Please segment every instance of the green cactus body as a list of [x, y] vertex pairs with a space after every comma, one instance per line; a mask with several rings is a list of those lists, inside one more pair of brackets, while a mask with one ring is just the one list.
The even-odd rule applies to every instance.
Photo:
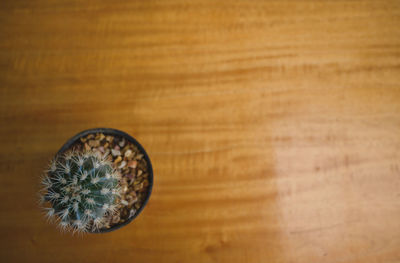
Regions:
[[120, 191], [119, 176], [117, 172], [112, 168], [111, 163], [103, 158], [99, 158], [95, 153], [88, 152], [83, 154], [78, 152], [68, 152], [52, 161], [48, 170], [42, 181], [44, 188], [42, 200], [51, 204], [51, 207], [46, 208], [48, 218], [55, 218], [58, 222], [59, 226], [64, 230], [71, 230], [75, 232], [79, 232], [94, 231], [102, 226], [107, 215], [114, 212], [116, 208], [116, 201]]

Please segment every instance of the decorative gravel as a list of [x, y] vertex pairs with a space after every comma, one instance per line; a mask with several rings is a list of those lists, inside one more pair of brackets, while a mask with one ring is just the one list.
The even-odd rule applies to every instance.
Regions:
[[104, 133], [99, 133], [95, 134], [90, 134], [84, 137], [80, 138], [80, 141], [74, 144], [72, 148], [79, 151], [91, 150], [99, 155], [99, 157], [105, 157], [113, 163], [115, 169], [121, 174], [121, 178], [120, 182], [122, 190], [121, 197], [117, 199], [117, 212], [109, 217], [105, 222], [103, 229], [112, 227], [112, 226], [120, 224], [128, 220], [135, 215], [137, 210], [142, 206], [147, 196], [149, 183], [148, 176], [149, 176], [147, 163], [144, 156], [136, 146], [122, 137], [107, 135], [102, 134]]

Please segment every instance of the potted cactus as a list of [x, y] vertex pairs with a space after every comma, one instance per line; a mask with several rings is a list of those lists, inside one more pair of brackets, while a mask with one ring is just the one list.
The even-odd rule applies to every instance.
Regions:
[[118, 130], [101, 128], [84, 131], [71, 138], [59, 151], [51, 161], [42, 178], [42, 188], [40, 192], [41, 201], [47, 218], [56, 222], [59, 228], [64, 231], [98, 233], [112, 231], [129, 223], [142, 211], [150, 196], [153, 180], [152, 167], [148, 156], [141, 145], [129, 135]]

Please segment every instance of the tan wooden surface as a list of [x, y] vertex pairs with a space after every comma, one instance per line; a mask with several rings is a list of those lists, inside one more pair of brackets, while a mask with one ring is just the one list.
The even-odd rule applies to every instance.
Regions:
[[[400, 1], [304, 1], [300, 0], [264, 1], [127, 1], [1, 0], [0, 8], [0, 262], [235, 262], [352, 263], [400, 262]], [[71, 236], [61, 234], [44, 220], [36, 204], [36, 194], [39, 176], [47, 161], [69, 137], [82, 130], [93, 127], [114, 127], [130, 133], [144, 145], [152, 159], [155, 172], [154, 191], [148, 205], [138, 219], [123, 229], [104, 235]]]

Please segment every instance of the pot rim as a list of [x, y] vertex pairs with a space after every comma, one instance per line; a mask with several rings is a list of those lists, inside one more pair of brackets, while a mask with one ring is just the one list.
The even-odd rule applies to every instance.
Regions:
[[96, 231], [88, 231], [88, 233], [105, 233], [109, 232], [114, 231], [132, 222], [142, 211], [148, 202], [152, 191], [153, 183], [153, 171], [150, 159], [147, 153], [144, 148], [135, 138], [128, 134], [122, 131], [112, 128], [91, 128], [93, 129], [88, 129], [80, 132], [69, 139], [67, 141], [58, 151], [55, 156], [57, 156], [68, 150], [74, 144], [82, 137], [86, 136], [90, 134], [103, 133], [104, 135], [108, 135], [119, 136], [124, 138], [135, 145], [139, 149], [147, 163], [149, 176], [148, 178], [149, 182], [148, 188], [147, 195], [141, 207], [136, 211], [135, 215], [130, 218], [124, 222], [113, 226], [109, 228], [105, 229], [100, 229]]

